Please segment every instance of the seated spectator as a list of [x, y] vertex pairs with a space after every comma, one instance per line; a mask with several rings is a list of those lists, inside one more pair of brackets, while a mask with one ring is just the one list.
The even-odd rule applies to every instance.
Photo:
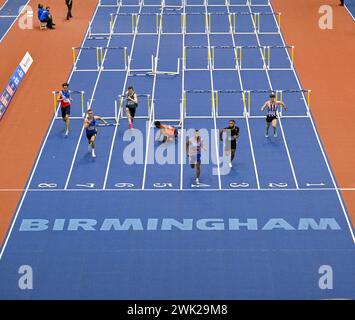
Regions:
[[38, 19], [41, 20], [41, 16], [44, 9], [43, 10], [43, 5], [42, 4], [38, 4]]
[[46, 7], [43, 11], [41, 15], [40, 21], [42, 22], [46, 22], [47, 24], [47, 28], [52, 29], [56, 29], [52, 26], [56, 26], [55, 25], [53, 22], [52, 16], [50, 12], [50, 7]]

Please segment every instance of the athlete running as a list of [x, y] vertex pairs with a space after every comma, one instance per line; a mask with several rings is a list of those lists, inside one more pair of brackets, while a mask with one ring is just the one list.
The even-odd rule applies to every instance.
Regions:
[[62, 89], [59, 93], [56, 101], [60, 101], [62, 118], [65, 123], [66, 130], [65, 134], [66, 138], [69, 134], [70, 125], [70, 121], [71, 101], [73, 100], [70, 93], [69, 88], [69, 84], [67, 83], [63, 83], [62, 85]]
[[276, 129], [277, 125], [277, 118], [278, 108], [281, 107], [286, 111], [287, 109], [285, 105], [282, 101], [279, 101], [275, 100], [275, 93], [271, 93], [270, 96], [270, 100], [266, 101], [262, 107], [260, 112], [263, 112], [265, 108], [267, 109], [266, 124], [266, 128], [265, 137], [269, 136], [268, 131], [269, 133], [270, 122], [272, 125], [274, 133], [274, 137], [277, 137], [277, 133]]
[[93, 158], [97, 157], [96, 156], [95, 151], [95, 142], [97, 134], [97, 120], [101, 121], [102, 122], [107, 125], [109, 123], [99, 116], [95, 115], [93, 115], [93, 113], [91, 109], [89, 109], [87, 113], [87, 116], [84, 120], [84, 127], [86, 130], [86, 136], [88, 140], [89, 145], [88, 146], [88, 151], [91, 152]]
[[134, 90], [132, 86], [130, 86], [129, 88], [128, 86], [128, 91], [126, 93], [126, 113], [130, 129], [133, 129], [133, 123], [137, 107], [138, 107], [138, 99], [137, 95]]
[[192, 170], [193, 169], [194, 169], [196, 165], [196, 184], [200, 184], [199, 183], [201, 168], [201, 160], [202, 150], [206, 150], [205, 149], [203, 145], [203, 141], [199, 133], [199, 130], [195, 130], [195, 134], [193, 138], [187, 141], [186, 146], [186, 152], [187, 156], [189, 159]]
[[223, 133], [226, 133], [225, 150], [226, 155], [227, 157], [231, 156], [230, 157], [229, 167], [232, 168], [232, 161], [234, 160], [236, 151], [237, 140], [239, 137], [239, 128], [236, 124], [235, 120], [230, 120], [228, 126], [223, 129], [220, 130], [220, 140], [223, 141]]

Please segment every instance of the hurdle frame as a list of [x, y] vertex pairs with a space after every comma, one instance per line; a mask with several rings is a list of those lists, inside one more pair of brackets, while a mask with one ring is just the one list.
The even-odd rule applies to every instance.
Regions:
[[[76, 91], [78, 90], [70, 91], [69, 89], [69, 93], [72, 95], [73, 94], [80, 94], [81, 104], [82, 117], [74, 116], [70, 116], [70, 119], [84, 119], [85, 113], [85, 92], [83, 91]], [[60, 107], [61, 109], [60, 103], [57, 99], [57, 97], [60, 92], [61, 91], [52, 91], [53, 99], [54, 115], [55, 119], [63, 119], [57, 115]]]
[[[142, 97], [146, 97], [147, 99], [147, 115], [145, 116], [135, 116], [135, 119], [149, 119], [149, 115], [154, 102], [153, 101], [150, 94], [137, 94], [137, 98]], [[125, 107], [124, 105], [125, 95], [121, 95], [118, 95], [118, 100], [119, 101], [115, 100], [116, 102], [115, 106], [119, 109], [120, 117], [118, 120], [118, 123], [120, 119], [127, 119], [123, 110]]]
[[[127, 71], [128, 65], [127, 47], [122, 47], [118, 46], [112, 47], [102, 47], [98, 46], [100, 47], [72, 47], [72, 53], [73, 69], [76, 71], [98, 71], [103, 70], [110, 71], [108, 70], [117, 71]], [[123, 50], [123, 58], [124, 68], [122, 69], [105, 69], [103, 63], [104, 50], [108, 51], [109, 50]], [[79, 60], [76, 54], [77, 50], [96, 50], [96, 69], [77, 69], [77, 63], [80, 59]]]

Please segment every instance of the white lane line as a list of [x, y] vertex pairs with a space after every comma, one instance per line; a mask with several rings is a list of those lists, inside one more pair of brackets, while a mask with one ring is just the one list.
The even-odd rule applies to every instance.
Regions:
[[[55, 122], [55, 116], [54, 114], [50, 125], [50, 126], [47, 131], [46, 135], [39, 152], [34, 166], [26, 187], [23, 191], [24, 191], [24, 194], [23, 194], [17, 209], [14, 217], [13, 218], [11, 225], [6, 237], [0, 253], [0, 260], [1, 260], [6, 248], [8, 242], [13, 230], [15, 224], [24, 201], [28, 192], [34, 175], [42, 154], [50, 133]], [[82, 42], [81, 45], [85, 42], [87, 36], [89, 31], [89, 27], [88, 26], [86, 33]], [[68, 81], [69, 82], [74, 72], [74, 68], [72, 68]], [[99, 5], [98, 7], [97, 5], [92, 18], [93, 20], [97, 12]], [[80, 56], [81, 50], [78, 54], [78, 58]]]

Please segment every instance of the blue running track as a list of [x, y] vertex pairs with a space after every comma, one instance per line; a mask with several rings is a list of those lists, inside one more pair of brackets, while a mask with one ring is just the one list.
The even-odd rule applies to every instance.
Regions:
[[[58, 116], [53, 118], [20, 202], [0, 255], [0, 299], [314, 299], [355, 298], [355, 262], [354, 231], [316, 129], [308, 103], [308, 93], [302, 88], [292, 64], [292, 48], [285, 45], [278, 24], [278, 15], [267, 0], [229, 0], [187, 0], [186, 4], [178, 0], [150, 0], [122, 0], [100, 0], [82, 45], [92, 49], [78, 49], [74, 68], [69, 78], [71, 89], [85, 92], [85, 102], [100, 116], [119, 119], [120, 126], [100, 127], [96, 145], [97, 159], [88, 154], [79, 96], [74, 97], [70, 136], [64, 138], [64, 124]], [[272, 89], [279, 92], [288, 108], [279, 118], [278, 137], [265, 138], [265, 116], [259, 109]], [[207, 151], [203, 153], [200, 185], [195, 184], [194, 172], [186, 161], [185, 143], [189, 129], [200, 129]], [[240, 129], [236, 158], [231, 170], [221, 161], [224, 151], [216, 130], [226, 126], [229, 119], [235, 119]], [[133, 130], [129, 130], [124, 112], [115, 113], [115, 100], [120, 107], [120, 97], [131, 84], [141, 96]], [[155, 139], [156, 131], [151, 124], [157, 119], [180, 127], [179, 142], [163, 145]], [[33, 271], [33, 290], [21, 290], [18, 285], [21, 265], [30, 265]], [[333, 281], [328, 281], [328, 289], [324, 289], [324, 270], [332, 271]], [[131, 153], [132, 140], [141, 146]], [[166, 154], [169, 163], [159, 163]], [[126, 161], [129, 154], [136, 162]]]
[[30, 0], [6, 0], [2, 5], [0, 8], [0, 42], [2, 41], [19, 16], [21, 9], [21, 7], [26, 5], [29, 1]]

